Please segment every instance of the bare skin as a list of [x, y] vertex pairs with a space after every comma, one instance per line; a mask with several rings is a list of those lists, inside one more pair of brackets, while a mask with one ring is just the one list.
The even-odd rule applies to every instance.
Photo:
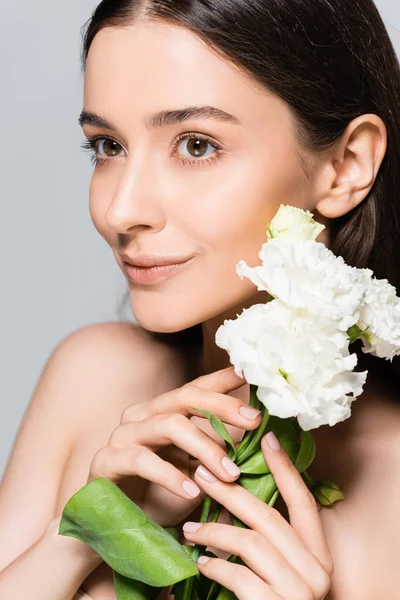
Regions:
[[[368, 593], [367, 598], [378, 597], [378, 591], [383, 594], [382, 581], [387, 580], [386, 595], [393, 598], [399, 582], [397, 574], [388, 559], [395, 555], [398, 536], [396, 514], [396, 496], [393, 486], [393, 474], [400, 471], [400, 458], [398, 447], [400, 432], [400, 408], [394, 398], [379, 392], [379, 387], [371, 379], [364, 395], [353, 404], [353, 418], [332, 427], [322, 427], [313, 431], [317, 447], [316, 459], [308, 472], [315, 478], [331, 478], [339, 484], [345, 495], [345, 501], [337, 503], [332, 509], [322, 508], [319, 513], [335, 564], [333, 583], [327, 599], [332, 600], [354, 597], [363, 590]], [[110, 412], [104, 420], [99, 413], [86, 435], [76, 439], [66, 468], [60, 479], [62, 483], [54, 514], [61, 514], [63, 507], [72, 494], [83, 485], [92, 458], [101, 445], [110, 419]], [[115, 596], [111, 569], [103, 562], [82, 584], [82, 588], [95, 599], [105, 598], [112, 600]], [[176, 375], [164, 379], [165, 390], [173, 389], [193, 379], [194, 356], [183, 358], [166, 347], [165, 352]], [[189, 461], [187, 455], [178, 451], [170, 455], [169, 460], [192, 478], [199, 461]], [[220, 441], [206, 420], [194, 416], [189, 419], [216, 441]], [[247, 384], [228, 394], [248, 402], [248, 388]], [[227, 424], [234, 441], [240, 441], [245, 430]], [[178, 526], [189, 520], [199, 520], [201, 508], [199, 499], [199, 504]], [[274, 506], [288, 519], [287, 507], [280, 496]], [[114, 416], [111, 420], [117, 421], [124, 406], [115, 404], [109, 406]], [[230, 523], [227, 513], [222, 510], [218, 523]], [[214, 547], [210, 547], [217, 555], [225, 558], [229, 554]], [[136, 502], [135, 490], [124, 487], [125, 492]], [[126, 323], [126, 340], [132, 336], [132, 326]], [[158, 522], [163, 521], [159, 508], [157, 514], [152, 515]], [[167, 589], [162, 597], [172, 599]], [[124, 345], [124, 360], [126, 360], [126, 345]], [[389, 535], [394, 527], [397, 534]], [[366, 572], [368, 585], [364, 586]], [[151, 342], [146, 348], [151, 352]], [[132, 388], [132, 399], [136, 392]], [[132, 352], [132, 362], [136, 359]]]
[[[229, 366], [229, 356], [215, 345], [215, 332], [224, 319], [234, 318], [244, 308], [266, 300], [249, 280], [240, 280], [234, 267], [241, 258], [253, 267], [259, 263], [258, 252], [265, 239], [265, 227], [282, 202], [310, 210], [328, 227], [318, 238], [329, 246], [329, 220], [352, 210], [370, 192], [386, 150], [386, 126], [376, 114], [362, 115], [350, 123], [339, 142], [327, 153], [312, 156], [300, 148], [294, 135], [292, 115], [285, 104], [202, 44], [192, 33], [162, 24], [138, 24], [125, 28], [108, 28], [97, 33], [89, 54], [85, 79], [84, 111], [96, 112], [116, 125], [112, 130], [84, 123], [84, 134], [103, 138], [97, 145], [98, 158], [106, 161], [95, 169], [90, 187], [90, 212], [95, 227], [110, 246], [120, 268], [124, 270], [121, 253], [194, 256], [191, 266], [167, 281], [151, 286], [140, 286], [128, 280], [132, 309], [143, 331], [174, 332], [202, 322], [204, 343], [197, 356], [176, 353], [144, 337], [141, 351], [152, 361], [153, 377], [140, 394], [150, 400], [164, 391], [175, 389], [196, 378]], [[344, 423], [315, 430], [318, 456], [310, 471], [311, 476], [334, 479], [344, 491], [347, 501], [319, 511], [336, 567], [328, 600], [373, 600], [379, 597], [394, 597], [400, 583], [397, 567], [391, 561], [397, 549], [398, 527], [393, 480], [399, 471], [400, 410], [393, 395], [387, 395], [371, 378], [370, 389], [354, 404], [353, 417]], [[137, 395], [137, 381], [127, 382], [123, 373], [94, 417], [92, 399], [81, 403], [77, 423], [64, 441], [67, 459], [54, 476], [62, 484], [48, 519], [57, 517], [72, 494], [86, 483], [93, 457], [105, 444], [120, 420], [122, 411]], [[213, 105], [235, 116], [241, 124], [203, 118], [153, 129], [145, 127], [145, 116], [156, 111], [182, 108], [193, 105]], [[115, 599], [111, 570], [103, 563], [84, 581], [83, 588], [95, 599]], [[219, 144], [225, 151], [211, 162], [194, 155], [187, 144], [192, 131], [211, 138], [207, 145]], [[138, 359], [137, 345], [133, 344], [132, 325], [128, 325], [113, 353], [116, 363]], [[171, 462], [192, 477], [198, 461], [189, 462], [183, 452], [170, 453]], [[203, 418], [191, 417], [190, 421], [220, 442]], [[247, 384], [229, 394], [248, 403]], [[236, 442], [243, 437], [244, 428], [228, 426]], [[172, 152], [171, 143], [183, 133], [188, 134]], [[287, 518], [286, 505], [279, 499], [275, 506]], [[199, 506], [183, 520], [198, 519]], [[169, 495], [167, 510], [180, 498]], [[134, 490], [125, 485], [124, 491], [135, 500]], [[167, 362], [169, 367], [160, 376], [160, 365]], [[229, 522], [224, 511], [219, 521]], [[184, 165], [172, 156], [187, 160]]]

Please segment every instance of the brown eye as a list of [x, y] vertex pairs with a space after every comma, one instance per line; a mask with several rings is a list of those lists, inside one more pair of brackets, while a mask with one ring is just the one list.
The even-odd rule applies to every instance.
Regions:
[[111, 157], [117, 156], [119, 153], [121, 149], [121, 147], [118, 143], [111, 139], [106, 138], [104, 139], [97, 140], [101, 143], [103, 143], [103, 150], [105, 155]]
[[192, 138], [188, 141], [187, 146], [188, 153], [196, 157], [203, 157], [207, 150], [207, 146], [210, 146], [209, 142], [203, 139], [200, 139]]
[[180, 134], [175, 140], [172, 145], [174, 149], [174, 159], [183, 165], [189, 165], [195, 167], [205, 166], [211, 164], [214, 160], [218, 160], [224, 153], [223, 147], [207, 136], [193, 132]]

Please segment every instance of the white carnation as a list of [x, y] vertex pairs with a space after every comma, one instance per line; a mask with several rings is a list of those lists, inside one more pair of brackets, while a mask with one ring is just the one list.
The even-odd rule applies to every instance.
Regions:
[[365, 289], [364, 277], [360, 277], [360, 270], [346, 264], [341, 256], [336, 256], [323, 244], [312, 240], [298, 241], [276, 238], [264, 243], [259, 254], [263, 264], [252, 268], [242, 259], [236, 266], [236, 272], [241, 278], [248, 277], [260, 291], [265, 291], [292, 307], [306, 310], [320, 319], [326, 324], [333, 324], [342, 331], [346, 331], [358, 321]]
[[366, 291], [364, 300], [364, 304], [361, 309], [359, 320], [357, 324], [361, 330], [368, 328], [362, 339], [364, 344], [363, 351], [366, 353], [370, 353], [381, 358], [391, 359], [395, 356], [400, 354], [400, 299], [396, 294], [396, 288], [389, 283], [386, 279], [380, 279], [372, 278], [366, 273], [365, 281]]
[[287, 205], [281, 205], [276, 214], [268, 226], [267, 231], [267, 238], [270, 239], [278, 237], [294, 240], [303, 240], [315, 239], [326, 226], [317, 222], [313, 219], [313, 215], [310, 211]]
[[352, 372], [358, 360], [355, 354], [349, 354], [347, 334], [332, 327], [324, 326], [308, 313], [294, 309], [276, 299], [266, 304], [256, 304], [245, 310], [234, 320], [225, 320], [216, 333], [216, 344], [227, 351], [237, 374], [244, 377], [248, 383], [258, 386], [257, 396], [271, 414], [281, 418], [296, 417], [303, 430], [313, 429], [325, 424], [333, 425], [348, 418], [351, 414], [351, 403], [362, 391], [368, 372], [358, 373]]

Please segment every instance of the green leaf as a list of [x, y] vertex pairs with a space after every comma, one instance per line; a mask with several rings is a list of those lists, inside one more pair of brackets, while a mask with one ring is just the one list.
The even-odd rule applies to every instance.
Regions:
[[257, 476], [247, 475], [241, 475], [239, 478], [238, 483], [247, 490], [258, 498], [264, 502], [269, 502], [272, 496], [275, 492], [277, 488], [273, 475], [270, 472], [269, 474]]
[[370, 325], [367, 326], [365, 330], [363, 330], [356, 324], [355, 324], [347, 330], [347, 334], [349, 339], [349, 345], [350, 345], [360, 338], [364, 337], [368, 340], [370, 336], [370, 331], [369, 333]]
[[303, 431], [301, 435], [301, 442], [300, 449], [295, 462], [295, 465], [300, 474], [301, 473], [309, 468], [314, 459], [315, 455], [315, 442], [311, 431]]
[[259, 449], [242, 463], [240, 466], [241, 472], [244, 474], [249, 474], [258, 475], [270, 473], [270, 470], [265, 461], [264, 455], [261, 449]]
[[93, 548], [114, 571], [128, 578], [143, 582], [153, 587], [165, 587], [199, 573], [195, 563], [175, 538], [163, 528], [156, 523], [115, 484], [109, 478], [98, 478], [88, 483], [71, 497], [64, 508], [58, 534], [77, 538]]
[[128, 578], [114, 571], [113, 573], [114, 577], [115, 592], [118, 600], [157, 600], [163, 588], [158, 588], [149, 586], [145, 583]]
[[231, 447], [233, 452], [233, 456], [232, 460], [236, 459], [236, 452], [234, 443], [232, 439], [223, 422], [215, 415], [212, 412], [194, 407], [189, 407], [194, 410], [198, 411], [205, 415], [213, 428]]
[[352, 325], [347, 331], [347, 335], [349, 340], [349, 345], [351, 344], [361, 337], [362, 333], [362, 331], [357, 324]]
[[177, 528], [175, 527], [166, 527], [165, 530], [166, 531], [171, 535], [179, 542], [179, 533]]
[[217, 600], [237, 600], [237, 598], [235, 594], [230, 590], [226, 589], [227, 588], [222, 587], [217, 597]]

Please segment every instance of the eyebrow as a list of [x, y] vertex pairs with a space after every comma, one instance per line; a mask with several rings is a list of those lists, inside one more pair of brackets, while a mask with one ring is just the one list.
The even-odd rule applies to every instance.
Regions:
[[[232, 123], [237, 125], [241, 125], [239, 118], [221, 109], [207, 105], [202, 106], [191, 106], [180, 109], [172, 110], [165, 110], [146, 116], [145, 120], [145, 124], [148, 129], [154, 129], [169, 125], [173, 125], [179, 123], [189, 120], [193, 120], [197, 118], [208, 118], [220, 121]], [[117, 131], [117, 128], [108, 120], [97, 113], [83, 110], [79, 117], [78, 122], [81, 127], [85, 124], [99, 127], [107, 129], [111, 131]]]

